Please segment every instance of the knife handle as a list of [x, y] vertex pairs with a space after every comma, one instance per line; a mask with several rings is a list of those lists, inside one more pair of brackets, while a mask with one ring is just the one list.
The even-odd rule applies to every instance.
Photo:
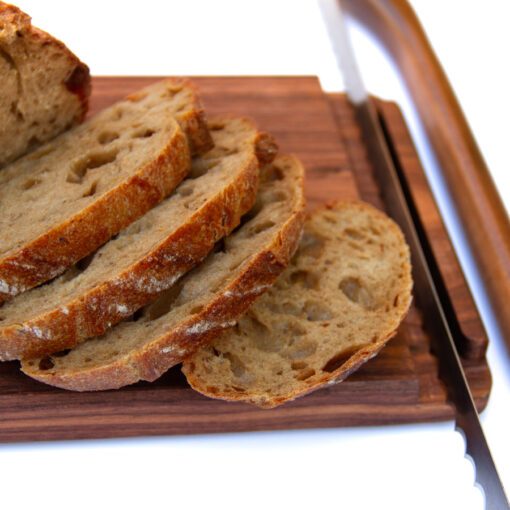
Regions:
[[342, 4], [347, 12], [373, 33], [380, 41], [394, 60], [402, 76], [424, 128], [457, 211], [460, 221], [481, 276], [495, 317], [503, 337], [510, 348], [510, 223], [507, 213], [476, 142], [454, 93], [442, 68], [430, 45], [415, 13], [406, 0], [342, 0]]

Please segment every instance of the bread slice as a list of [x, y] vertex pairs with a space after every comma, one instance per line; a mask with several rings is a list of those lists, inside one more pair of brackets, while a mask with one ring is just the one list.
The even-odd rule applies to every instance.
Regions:
[[263, 169], [260, 188], [254, 208], [246, 215], [240, 228], [217, 245], [215, 252], [154, 302], [143, 309], [128, 321], [118, 324], [102, 337], [87, 341], [61, 356], [56, 355], [22, 362], [23, 371], [38, 380], [60, 387], [78, 391], [117, 388], [142, 380], [153, 381], [172, 366], [181, 361], [202, 345], [233, 325], [255, 299], [270, 286], [289, 261], [300, 237], [304, 218], [303, 169], [297, 159], [289, 156], [278, 156], [273, 165]]
[[[3, 234], [0, 249], [0, 302], [29, 289], [56, 276], [94, 250], [158, 203], [174, 189], [190, 170], [189, 140], [196, 151], [209, 146], [207, 131], [203, 124], [203, 115], [194, 87], [180, 80], [167, 80], [153, 85], [105, 110], [98, 115], [4, 168], [0, 173], [0, 230]], [[203, 139], [205, 147], [196, 143]]]
[[255, 125], [247, 119], [222, 117], [210, 123], [216, 147], [204, 155], [194, 158], [190, 176], [177, 188], [176, 192], [120, 233], [117, 238], [107, 243], [94, 254], [52, 282], [21, 295], [4, 304], [0, 311], [0, 359], [9, 359], [47, 354], [74, 346], [85, 339], [103, 334], [107, 328], [132, 314], [139, 308], [154, 298], [185, 272], [202, 260], [218, 240], [239, 224], [241, 216], [251, 208], [255, 200], [258, 182], [259, 164], [257, 156], [264, 162], [273, 158], [277, 150], [271, 136], [259, 133]]
[[0, 96], [0, 167], [35, 148], [39, 145], [82, 121], [87, 113], [90, 90], [90, 78], [89, 69], [61, 42], [45, 32], [31, 25], [31, 18], [15, 6], [0, 2], [0, 81], [2, 89]]
[[307, 220], [303, 239], [291, 264], [271, 289], [254, 304], [236, 326], [183, 362], [182, 370], [194, 389], [210, 397], [248, 402], [264, 408], [274, 407], [326, 385], [343, 380], [363, 363], [374, 356], [396, 332], [410, 305], [412, 284], [409, 250], [398, 227], [382, 213], [363, 203], [340, 202], [320, 209]]

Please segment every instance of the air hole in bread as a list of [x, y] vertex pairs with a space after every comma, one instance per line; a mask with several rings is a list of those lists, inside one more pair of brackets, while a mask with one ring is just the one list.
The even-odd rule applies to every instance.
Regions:
[[261, 323], [256, 318], [251, 318], [250, 322], [250, 326], [253, 332], [249, 339], [254, 342], [254, 346], [258, 349], [264, 352], [278, 352], [283, 346], [283, 342], [284, 340], [282, 336], [271, 334], [270, 330], [265, 325]]
[[362, 284], [358, 278], [348, 277], [342, 280], [339, 285], [339, 288], [350, 301], [357, 303], [363, 306], [368, 309], [373, 309], [373, 300], [371, 295], [367, 288]]
[[337, 370], [356, 353], [357, 349], [355, 348], [351, 348], [342, 351], [336, 354], [328, 360], [328, 362], [323, 366], [322, 371], [326, 372], [331, 373]]
[[324, 321], [332, 319], [334, 315], [322, 302], [309, 300], [304, 303], [304, 311], [306, 315], [307, 320], [312, 321]]
[[30, 178], [23, 184], [22, 189], [24, 190], [28, 190], [32, 188], [41, 182], [39, 179], [31, 178]]
[[27, 149], [29, 151], [33, 150], [36, 147], [41, 143], [38, 137], [34, 135], [34, 136], [31, 137], [28, 142]]
[[100, 133], [98, 137], [98, 141], [101, 145], [105, 145], [119, 138], [119, 134], [117, 132], [113, 131], [105, 131], [101, 133]]
[[248, 312], [242, 320], [251, 331], [257, 336], [267, 336], [270, 332], [268, 327], [264, 324], [256, 317]]
[[85, 363], [89, 363], [93, 360], [89, 357], [86, 357], [84, 360]]
[[260, 174], [260, 178], [261, 182], [270, 182], [283, 180], [284, 174], [281, 169], [274, 165], [269, 165], [261, 170]]
[[[304, 327], [296, 323], [292, 322], [287, 322], [285, 326], [285, 328], [288, 332], [290, 337], [292, 338], [293, 337], [305, 335], [307, 331]], [[293, 338], [292, 341], [294, 340]]]
[[149, 128], [144, 128], [142, 129], [137, 131], [133, 134], [133, 138], [149, 138], [155, 134], [155, 131]]
[[13, 102], [12, 104], [11, 102], [10, 110], [12, 114], [16, 116], [16, 120], [19, 122], [23, 122], [24, 121], [24, 117], [23, 113], [19, 110], [18, 104], [17, 102]]
[[189, 185], [185, 186], [181, 186], [177, 191], [177, 192], [180, 196], [185, 197], [190, 196], [194, 191], [194, 187]]
[[271, 220], [267, 220], [265, 221], [260, 223], [251, 228], [251, 233], [253, 234], [257, 234], [267, 230], [275, 225], [275, 222]]
[[311, 271], [299, 270], [291, 273], [290, 278], [291, 283], [295, 285], [299, 285], [306, 288], [312, 289], [316, 289], [318, 285], [319, 281], [318, 275]]
[[42, 358], [39, 362], [39, 370], [44, 371], [49, 370], [55, 366], [55, 365], [51, 357], [44, 357], [46, 358]]
[[344, 230], [344, 232], [345, 234], [353, 239], [358, 240], [360, 240], [364, 238], [364, 236], [358, 231], [354, 229], [348, 228]]
[[299, 373], [295, 378], [298, 380], [303, 381], [310, 378], [311, 377], [315, 374], [315, 370], [311, 368], [308, 368]]
[[317, 344], [310, 342], [303, 342], [301, 341], [294, 345], [284, 353], [285, 357], [291, 359], [301, 359], [306, 358], [314, 354], [317, 348]]
[[82, 183], [87, 172], [113, 162], [116, 158], [119, 150], [113, 150], [111, 151], [90, 153], [77, 161], [72, 165], [72, 169], [68, 172], [66, 181], [72, 183]]
[[208, 159], [200, 158], [193, 162], [190, 173], [188, 174], [187, 179], [195, 179], [200, 177], [204, 175], [213, 168], [217, 166], [220, 160], [216, 159], [217, 158], [206, 160]]
[[209, 126], [209, 130], [212, 131], [217, 131], [225, 129], [225, 124], [223, 123], [217, 122], [219, 123], [210, 123]]
[[303, 256], [307, 257], [318, 258], [323, 254], [324, 250], [325, 239], [319, 236], [305, 233], [302, 238], [299, 248], [297, 252], [297, 257]]
[[301, 316], [303, 312], [301, 308], [292, 302], [284, 302], [277, 304], [271, 304], [269, 307], [273, 312], [278, 313], [289, 315], [297, 316]]
[[94, 181], [89, 187], [82, 195], [82, 197], [89, 197], [95, 195], [97, 188], [98, 181]]
[[202, 305], [197, 305], [191, 309], [189, 313], [193, 315], [194, 314], [199, 314], [204, 308], [204, 306]]
[[127, 245], [128, 245], [133, 241], [125, 236], [132, 236], [151, 229], [153, 225], [151, 221], [145, 217], [140, 217], [137, 221], [133, 223], [129, 226], [120, 234], [118, 234], [111, 239], [113, 240], [119, 238], [125, 238], [124, 243], [118, 245], [118, 249], [123, 249]]
[[279, 202], [284, 201], [287, 197], [286, 193], [280, 190], [273, 190], [268, 192], [263, 195], [263, 198], [266, 203], [275, 203]]
[[294, 370], [301, 370], [307, 366], [307, 365], [305, 362], [301, 361], [297, 362], [292, 362], [291, 365], [291, 369]]
[[114, 110], [111, 115], [111, 120], [116, 121], [121, 120], [124, 114], [124, 112], [122, 108], [118, 108]]
[[234, 377], [238, 379], [242, 378], [246, 372], [246, 368], [238, 356], [232, 354], [227, 352], [222, 355], [230, 361], [230, 368]]

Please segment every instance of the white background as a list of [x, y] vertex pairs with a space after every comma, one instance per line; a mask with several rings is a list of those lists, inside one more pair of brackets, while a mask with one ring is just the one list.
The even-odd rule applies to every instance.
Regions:
[[[316, 507], [416, 509], [483, 508], [483, 496], [473, 485], [473, 466], [463, 458], [464, 445], [461, 436], [453, 431], [453, 423], [393, 427], [116, 440], [0, 445], [1, 508], [221, 508], [225, 509], [278, 508], [310, 509]], [[318, 74], [326, 91], [343, 88], [315, 0], [204, 1], [109, 1], [19, 0], [19, 6], [32, 15], [34, 24], [60, 38], [90, 66], [93, 75], [299, 74]], [[510, 3], [506, 0], [411, 0], [452, 83], [508, 209], [510, 205], [509, 99]], [[504, 483], [510, 491], [510, 443], [506, 437], [510, 428], [510, 362], [455, 222], [408, 100], [391, 66], [377, 45], [355, 26], [351, 34], [367, 87], [373, 94], [398, 101], [404, 111], [470, 281], [490, 337], [489, 359], [494, 381], [490, 402], [481, 419]]]

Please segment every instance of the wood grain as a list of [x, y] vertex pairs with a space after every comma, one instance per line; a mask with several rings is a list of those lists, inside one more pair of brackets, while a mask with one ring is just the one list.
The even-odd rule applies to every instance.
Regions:
[[[413, 307], [397, 335], [380, 354], [341, 384], [323, 389], [276, 409], [262, 410], [240, 403], [229, 403], [211, 400], [192, 391], [177, 366], [154, 383], [139, 383], [121, 390], [92, 393], [74, 393], [49, 387], [32, 380], [20, 373], [17, 362], [0, 363], [0, 441], [25, 441], [247, 431], [391, 424], [452, 419], [453, 414], [444, 389], [437, 376], [437, 361], [430, 352], [430, 342], [423, 329], [419, 310]], [[353, 114], [344, 96], [328, 97], [322, 93], [317, 80], [311, 77], [203, 78], [192, 78], [200, 89], [208, 115], [231, 112], [253, 117], [262, 128], [275, 134], [283, 152], [292, 152], [301, 157], [307, 169], [307, 195], [310, 207], [331, 199], [361, 197], [383, 208], [370, 175], [370, 167]], [[486, 340], [477, 314], [443, 227], [400, 113], [393, 104], [380, 103], [381, 112], [390, 127], [395, 148], [427, 226], [434, 248], [442, 251], [439, 260], [460, 326], [466, 338], [466, 351], [479, 353], [465, 360], [465, 367], [477, 405], [481, 410], [486, 405], [490, 390], [490, 372], [483, 356]], [[95, 78], [93, 83], [92, 114], [100, 109], [157, 78], [121, 78]]]
[[405, 82], [435, 155], [484, 284], [496, 320], [507, 343], [510, 348], [510, 315], [507, 310], [510, 299], [510, 220], [485, 162], [448, 80], [414, 12], [406, 0], [346, 0], [342, 3], [348, 11], [382, 42], [394, 60]]

